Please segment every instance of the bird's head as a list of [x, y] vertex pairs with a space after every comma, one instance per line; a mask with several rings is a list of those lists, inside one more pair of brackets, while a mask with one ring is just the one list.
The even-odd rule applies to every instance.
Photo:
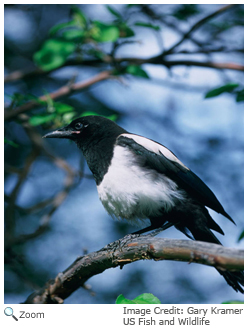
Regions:
[[64, 138], [72, 140], [75, 142], [83, 149], [83, 146], [93, 141], [97, 142], [105, 139], [110, 137], [115, 138], [120, 134], [126, 132], [125, 130], [120, 127], [115, 123], [109, 119], [99, 116], [95, 116], [87, 116], [83, 117], [73, 120], [70, 124], [66, 126], [49, 133], [42, 137], [45, 138]]
[[74, 120], [68, 125], [58, 129], [43, 136], [43, 138], [65, 138], [69, 139], [74, 140], [80, 139], [87, 135], [91, 134], [91, 136], [95, 132], [97, 132], [97, 130], [101, 124], [103, 117], [97, 116], [85, 116], [87, 117], [82, 117]]

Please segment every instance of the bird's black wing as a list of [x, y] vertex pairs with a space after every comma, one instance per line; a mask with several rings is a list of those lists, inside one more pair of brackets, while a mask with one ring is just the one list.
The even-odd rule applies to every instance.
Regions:
[[[142, 166], [152, 169], [167, 176], [176, 182], [179, 188], [183, 189], [200, 203], [225, 216], [234, 223], [233, 219], [228, 215], [214, 194], [202, 180], [182, 163], [178, 159], [170, 150], [154, 141], [138, 136], [130, 134], [125, 134], [118, 137], [117, 144], [127, 148], [134, 153], [135, 158], [141, 167]], [[139, 144], [134, 140], [138, 140]]]

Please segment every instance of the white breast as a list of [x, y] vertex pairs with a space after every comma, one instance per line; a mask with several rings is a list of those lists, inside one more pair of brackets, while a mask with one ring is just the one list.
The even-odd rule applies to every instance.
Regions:
[[120, 146], [116, 146], [111, 164], [101, 183], [97, 188], [100, 199], [105, 208], [110, 215], [119, 219], [134, 220], [141, 220], [149, 218], [151, 216], [155, 216], [160, 214], [162, 208], [169, 211], [175, 204], [175, 199], [184, 199], [183, 192], [177, 189], [176, 183], [163, 175], [151, 170], [138, 168], [138, 166], [134, 164], [133, 159], [134, 155], [127, 148]]

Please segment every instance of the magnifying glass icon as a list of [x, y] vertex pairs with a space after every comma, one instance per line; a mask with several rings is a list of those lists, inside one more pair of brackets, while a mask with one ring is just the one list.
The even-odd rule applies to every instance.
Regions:
[[4, 314], [7, 316], [12, 316], [17, 322], [18, 320], [13, 314], [13, 309], [10, 307], [6, 307], [4, 311]]

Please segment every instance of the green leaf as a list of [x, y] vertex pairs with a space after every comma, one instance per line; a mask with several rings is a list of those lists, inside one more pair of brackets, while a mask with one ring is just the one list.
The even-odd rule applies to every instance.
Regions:
[[177, 6], [177, 8], [172, 14], [172, 15], [180, 20], [186, 20], [190, 17], [199, 13], [199, 12], [197, 4], [183, 4], [179, 6]]
[[45, 71], [49, 71], [57, 68], [61, 66], [65, 63], [66, 60], [65, 57], [58, 54], [47, 52], [39, 52], [35, 54], [34, 59], [36, 63], [41, 69]]
[[118, 23], [118, 27], [120, 32], [120, 37], [123, 38], [133, 37], [135, 34], [133, 30], [128, 26], [124, 23], [120, 23], [119, 25]]
[[244, 100], [244, 89], [243, 89], [239, 91], [237, 91], [236, 102], [243, 102]]
[[244, 230], [243, 230], [240, 235], [238, 239], [239, 242], [241, 240], [244, 239]]
[[83, 29], [85, 29], [87, 25], [87, 19], [83, 12], [77, 7], [76, 6], [72, 6], [71, 10], [72, 14], [73, 20], [75, 23], [75, 25]]
[[95, 21], [94, 20], [92, 29], [90, 30], [91, 34], [91, 36], [95, 41], [100, 42], [113, 42], [117, 40], [119, 38], [120, 32], [117, 26], [113, 25], [106, 24], [99, 21]]
[[63, 123], [66, 124], [70, 123], [72, 119], [76, 114], [77, 113], [73, 111], [71, 112], [70, 112], [63, 114], [62, 119]]
[[118, 115], [116, 114], [115, 114], [108, 116], [103, 116], [113, 121], [116, 121], [118, 119]]
[[231, 301], [222, 302], [222, 304], [244, 304], [244, 302], [243, 301], [233, 300], [229, 300]]
[[87, 24], [87, 20], [83, 13], [82, 14], [81, 10], [76, 7], [71, 8], [73, 20], [72, 18], [72, 20], [68, 22], [60, 23], [54, 26], [50, 29], [49, 34], [51, 36], [53, 36], [58, 32], [63, 29], [74, 27], [80, 28], [81, 31], [86, 29]]
[[72, 42], [67, 41], [60, 39], [50, 39], [46, 41], [42, 49], [48, 51], [50, 51], [54, 53], [58, 53], [64, 56], [67, 56], [74, 52], [75, 48], [75, 44]]
[[69, 27], [75, 26], [75, 21], [68, 21], [70, 22], [60, 23], [54, 26], [50, 29], [49, 34], [50, 36], [54, 36], [56, 33], [62, 29]]
[[12, 141], [6, 138], [4, 138], [4, 143], [11, 145], [13, 147], [18, 148], [19, 146], [19, 145]]
[[142, 4], [127, 4], [126, 7], [128, 8], [136, 6], [140, 7]]
[[65, 39], [69, 41], [79, 42], [83, 40], [83, 38], [85, 35], [85, 31], [76, 29], [69, 29], [71, 30], [64, 31], [62, 35], [64, 39]]
[[160, 300], [152, 294], [150, 293], [146, 293], [139, 295], [139, 296], [132, 300], [125, 298], [122, 294], [118, 296], [116, 300], [116, 304], [161, 304]]
[[85, 116], [89, 116], [93, 115], [100, 116], [104, 117], [113, 121], [116, 121], [118, 117], [116, 114], [114, 114], [107, 116], [101, 115], [98, 113], [91, 111], [85, 111], [87, 112], [83, 112], [81, 115], [82, 117]]
[[67, 104], [58, 102], [54, 102], [54, 104], [53, 105], [57, 113], [62, 114], [64, 113], [73, 111], [74, 109], [73, 107]]
[[42, 101], [37, 97], [31, 94], [28, 94], [24, 95], [20, 93], [15, 92], [13, 95], [10, 95], [4, 94], [12, 100], [12, 107], [16, 107], [22, 105], [22, 104], [27, 102], [31, 100], [35, 100], [38, 103], [42, 105], [46, 105], [46, 102], [44, 101]]
[[45, 100], [46, 104], [45, 103], [47, 110], [48, 113], [52, 113], [56, 110], [55, 109], [54, 105], [55, 103], [48, 92], [45, 90], [44, 89], [44, 93], [46, 96], [46, 102]]
[[83, 116], [81, 117], [86, 116], [92, 116], [90, 115], [96, 116], [94, 115], [99, 116], [99, 114], [95, 112], [91, 111], [86, 111], [84, 112], [79, 116]]
[[149, 28], [153, 29], [157, 31], [161, 29], [160, 28], [159, 26], [144, 22], [136, 22], [135, 25], [138, 26]]
[[142, 294], [135, 298], [133, 301], [138, 304], [161, 304], [161, 301], [156, 297], [152, 294], [150, 293], [146, 293]]
[[55, 119], [56, 115], [55, 113], [51, 114], [47, 114], [35, 115], [30, 118], [29, 119], [29, 124], [33, 126], [36, 126], [41, 125], [50, 121], [54, 119]]
[[233, 90], [239, 86], [239, 84], [235, 83], [231, 83], [224, 85], [220, 87], [209, 91], [205, 96], [205, 98], [209, 98], [217, 96], [225, 92], [229, 92], [229, 93], [233, 91]]
[[136, 303], [131, 300], [127, 299], [126, 299], [122, 294], [118, 296], [116, 300], [116, 304], [134, 304]]
[[128, 73], [132, 75], [144, 78], [149, 79], [149, 77], [147, 73], [138, 65], [130, 65], [126, 67], [126, 73]]
[[58, 67], [64, 64], [69, 55], [70, 55], [75, 51], [76, 47], [76, 45], [72, 42], [60, 39], [49, 39], [43, 44], [42, 49], [35, 53], [34, 56], [34, 60], [39, 67], [45, 71], [49, 71]]
[[104, 59], [105, 55], [106, 57], [106, 52], [105, 54], [102, 50], [95, 48], [97, 49], [93, 48], [91, 49], [89, 49], [88, 54], [95, 57], [99, 59]]
[[117, 11], [111, 6], [110, 5], [106, 5], [106, 7], [110, 13], [117, 17], [119, 19], [123, 18], [122, 17], [121, 14]]

